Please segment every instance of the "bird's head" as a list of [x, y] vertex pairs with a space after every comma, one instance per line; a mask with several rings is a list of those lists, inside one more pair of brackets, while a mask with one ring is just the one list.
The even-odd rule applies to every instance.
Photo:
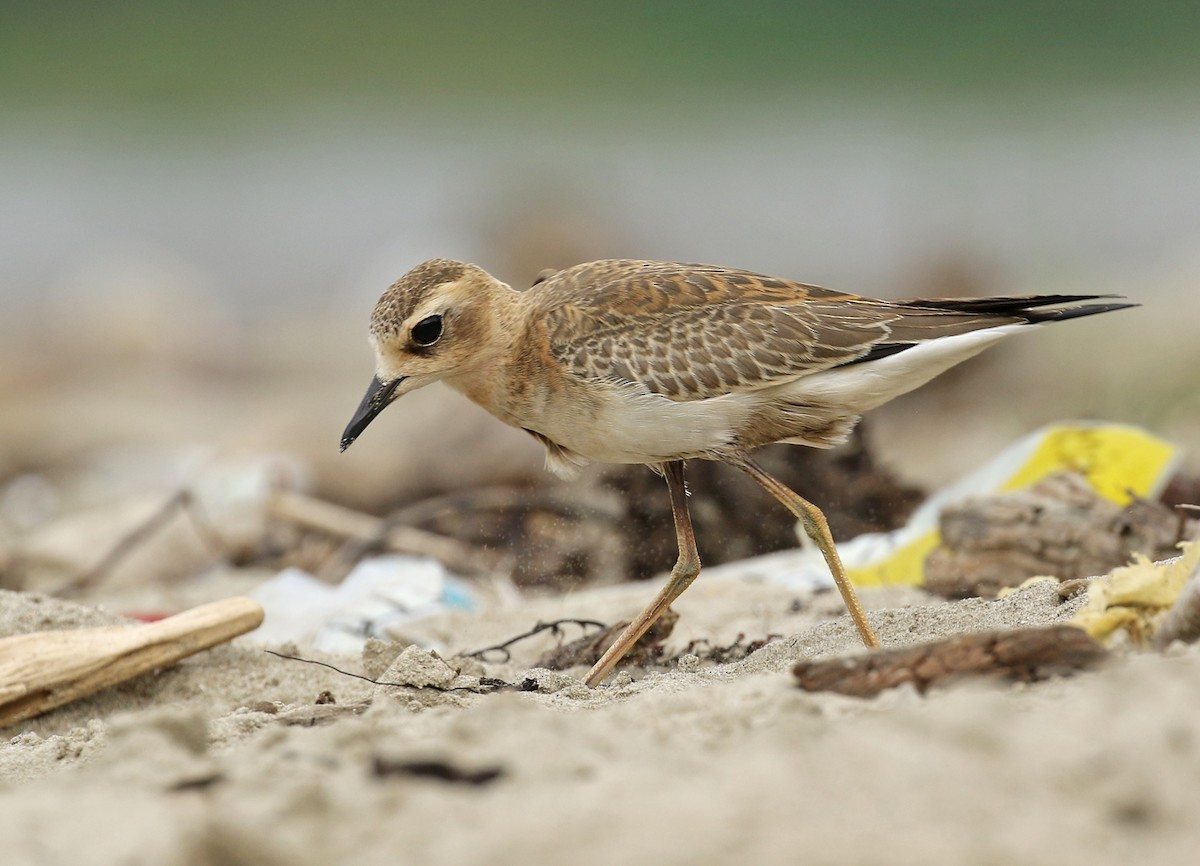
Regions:
[[497, 291], [512, 292], [476, 265], [436, 258], [415, 267], [386, 290], [377, 303], [371, 316], [369, 341], [375, 353], [375, 376], [340, 441], [341, 451], [349, 447], [382, 410], [399, 396], [445, 378], [474, 370], [486, 353], [480, 350], [488, 345], [497, 323], [493, 319], [493, 299]]

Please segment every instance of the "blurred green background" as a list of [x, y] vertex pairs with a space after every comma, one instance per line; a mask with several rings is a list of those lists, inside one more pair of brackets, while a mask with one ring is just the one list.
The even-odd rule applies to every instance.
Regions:
[[[940, 481], [1034, 424], [1075, 413], [1144, 423], [1177, 439], [1195, 436], [1200, 402], [1192, 375], [1200, 353], [1193, 331], [1200, 299], [1200, 4], [1193, 2], [769, 2], [447, 3], [160, 2], [0, 2], [0, 477], [79, 453], [99, 441], [238, 442], [309, 452], [331, 479], [379, 456], [408, 416], [410, 447], [449, 450], [444, 434], [414, 407], [336, 465], [331, 444], [370, 373], [363, 326], [377, 293], [411, 266], [436, 255], [472, 260], [519, 287], [542, 269], [610, 255], [724, 263], [873, 295], [1085, 291], [1126, 293], [1144, 309], [1024, 340], [1016, 354], [996, 354], [1009, 379], [927, 405], [930, 425], [983, 405], [978, 392], [999, 389], [1008, 402], [970, 456], [927, 447], [928, 477]], [[1029, 399], [1051, 383], [1049, 403]]]
[[257, 298], [311, 300], [362, 281], [389, 280], [420, 259], [442, 254], [473, 258], [515, 282], [579, 256], [628, 255], [731, 263], [878, 294], [916, 291], [927, 276], [973, 268], [1000, 281], [1029, 281], [1122, 268], [1170, 267], [1194, 256], [1200, 229], [1200, 5], [1184, 2], [1029, 2], [495, 3], [160, 2], [4, 3], [0, 31], [0, 197], [4, 203], [0, 274], [9, 294], [64, 289], [99, 258], [186, 272], [239, 302]]
[[1072, 89], [1077, 96], [1131, 88], [1191, 90], [1200, 72], [1194, 2], [1040, 2], [1017, 0], [1001, 4], [923, 0], [919, 2], [669, 2], [446, 2], [248, 3], [157, 0], [153, 2], [63, 3], [5, 3], [5, 26], [0, 34], [0, 68], [6, 105], [151, 111], [303, 110], [315, 101], [375, 101], [395, 109], [414, 104], [452, 113], [444, 99], [475, 110], [516, 108], [540, 112], [564, 108], [582, 117], [600, 111], [615, 118], [632, 109], [681, 100], [688, 108], [710, 111], [750, 97], [853, 96], [1000, 101], [1032, 96], [1049, 105]]

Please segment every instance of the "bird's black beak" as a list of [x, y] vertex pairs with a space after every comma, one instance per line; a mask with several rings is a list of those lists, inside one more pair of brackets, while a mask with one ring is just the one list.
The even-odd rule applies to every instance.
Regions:
[[344, 452], [361, 434], [370, 423], [390, 402], [396, 389], [405, 377], [400, 377], [388, 382], [382, 382], [374, 376], [361, 402], [344, 432], [340, 441], [340, 450]]

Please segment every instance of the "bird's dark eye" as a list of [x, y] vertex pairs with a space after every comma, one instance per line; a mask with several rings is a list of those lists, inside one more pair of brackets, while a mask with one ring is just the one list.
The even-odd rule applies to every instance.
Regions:
[[443, 329], [443, 320], [441, 315], [432, 315], [423, 319], [412, 327], [411, 338], [416, 345], [424, 347], [431, 346], [440, 339]]

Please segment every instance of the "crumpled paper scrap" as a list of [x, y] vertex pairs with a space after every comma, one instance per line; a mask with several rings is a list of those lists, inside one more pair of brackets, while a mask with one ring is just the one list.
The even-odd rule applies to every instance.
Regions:
[[1105, 577], [1091, 581], [1088, 586], [1086, 603], [1071, 621], [1094, 638], [1103, 640], [1122, 628], [1137, 642], [1142, 642], [1154, 633], [1162, 617], [1176, 602], [1188, 581], [1200, 570], [1200, 541], [1180, 544], [1182, 555], [1174, 559], [1156, 563], [1138, 554], [1132, 564], [1116, 569]]

